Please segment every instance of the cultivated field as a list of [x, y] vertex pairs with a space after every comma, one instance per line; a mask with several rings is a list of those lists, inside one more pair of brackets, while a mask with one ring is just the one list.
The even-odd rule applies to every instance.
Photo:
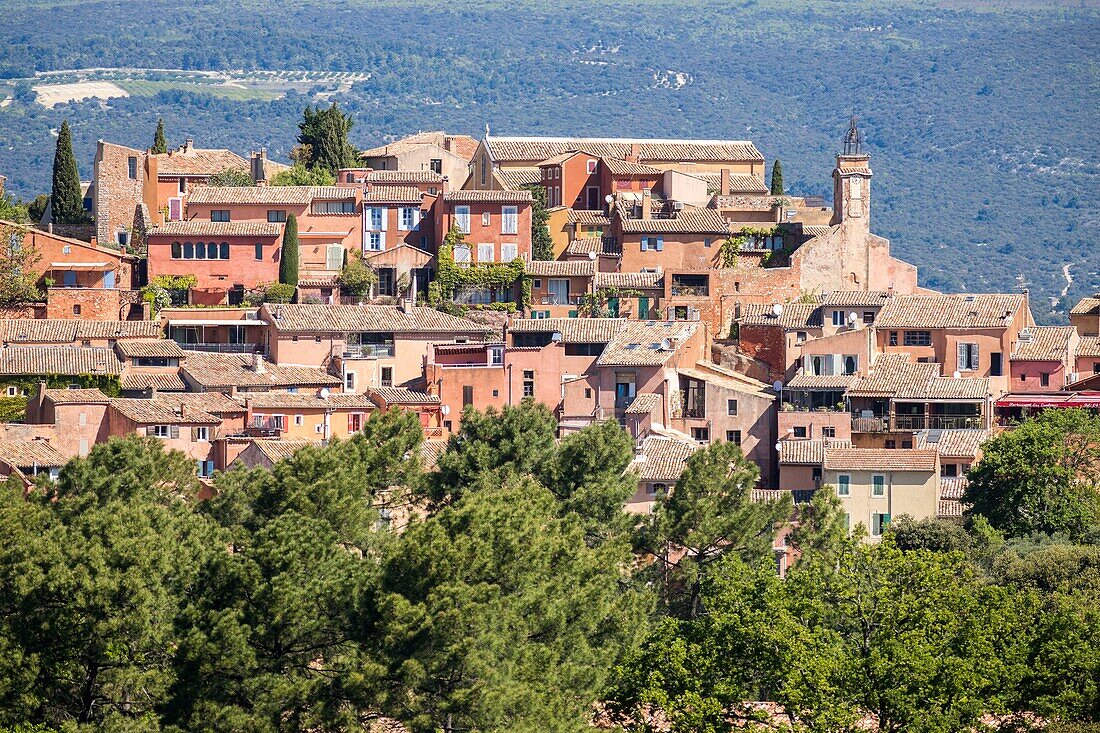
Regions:
[[48, 108], [71, 101], [78, 101], [91, 98], [106, 99], [114, 97], [127, 97], [130, 93], [116, 84], [106, 81], [86, 81], [84, 82], [33, 86], [38, 102]]

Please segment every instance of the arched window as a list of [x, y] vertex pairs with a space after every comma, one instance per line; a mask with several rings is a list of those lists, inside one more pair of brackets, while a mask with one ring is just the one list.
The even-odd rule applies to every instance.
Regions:
[[171, 257], [174, 259], [180, 259], [182, 256], [182, 248], [180, 242], [173, 242], [171, 246]]
[[210, 242], [207, 246], [207, 259], [218, 259], [218, 245], [214, 242]]
[[220, 259], [225, 260], [229, 260], [229, 244], [226, 242], [222, 242], [220, 245]]
[[206, 247], [204, 243], [198, 241], [195, 248], [195, 259], [205, 259], [206, 255]]
[[194, 247], [193, 243], [189, 242], [185, 242], [183, 246], [183, 259], [194, 259]]

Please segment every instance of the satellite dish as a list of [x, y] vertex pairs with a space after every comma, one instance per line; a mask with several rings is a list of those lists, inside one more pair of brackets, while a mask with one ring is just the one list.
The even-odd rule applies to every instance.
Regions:
[[448, 405], [444, 404], [441, 408], [441, 413], [445, 416], [449, 415], [450, 411], [450, 407]]
[[784, 385], [782, 381], [776, 380], [772, 386], [774, 391], [779, 392], [783, 389]]
[[772, 306], [772, 313], [777, 317], [781, 316], [783, 312], [783, 305], [778, 303], [777, 303]]
[[960, 371], [956, 370], [953, 374], [953, 378], [956, 379], [960, 379], [962, 375]]
[[609, 194], [604, 198], [605, 203], [609, 203], [607, 204], [613, 203], [614, 199], [613, 195]]
[[848, 313], [848, 319], [849, 323], [854, 324], [857, 322], [858, 318], [857, 314], [853, 311]]
[[775, 445], [775, 449], [777, 452], [781, 452], [782, 446], [782, 442], [777, 442]]
[[597, 253], [593, 251], [588, 253], [588, 256], [590, 260], [596, 260], [597, 258]]
[[319, 394], [321, 399], [327, 400], [330, 395], [330, 390], [327, 388], [322, 388]]
[[660, 349], [664, 351], [671, 350], [672, 346], [671, 341], [667, 338], [661, 340]]
[[561, 342], [563, 337], [561, 332], [556, 331], [551, 334], [551, 341], [555, 343]]

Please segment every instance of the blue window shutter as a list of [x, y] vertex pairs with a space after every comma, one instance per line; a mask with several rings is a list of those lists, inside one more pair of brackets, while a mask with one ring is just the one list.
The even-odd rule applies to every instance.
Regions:
[[648, 238], [644, 236], [641, 240], [641, 251], [647, 251], [648, 249]]
[[661, 237], [657, 237], [656, 242], [656, 250], [659, 251], [663, 251], [663, 238]]

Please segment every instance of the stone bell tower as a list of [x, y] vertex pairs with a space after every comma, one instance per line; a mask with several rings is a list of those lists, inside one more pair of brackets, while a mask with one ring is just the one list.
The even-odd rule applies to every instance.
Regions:
[[831, 224], [846, 224], [848, 228], [857, 228], [868, 233], [870, 229], [871, 180], [872, 172], [869, 166], [870, 155], [862, 152], [863, 137], [857, 126], [857, 119], [854, 115], [850, 121], [850, 126], [844, 138], [844, 152], [836, 156], [836, 166], [833, 172], [834, 185], [833, 200], [834, 211]]

